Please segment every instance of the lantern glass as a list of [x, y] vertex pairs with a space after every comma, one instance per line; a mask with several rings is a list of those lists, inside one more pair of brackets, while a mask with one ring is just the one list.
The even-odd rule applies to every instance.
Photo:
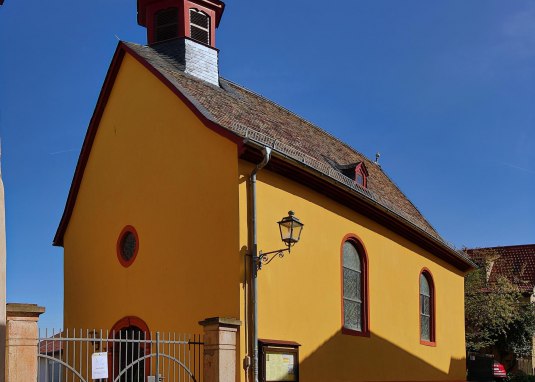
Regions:
[[300, 239], [301, 232], [304, 225], [300, 221], [299, 219], [295, 217], [293, 211], [289, 211], [289, 215], [278, 222], [281, 236], [281, 240], [289, 247], [298, 242]]

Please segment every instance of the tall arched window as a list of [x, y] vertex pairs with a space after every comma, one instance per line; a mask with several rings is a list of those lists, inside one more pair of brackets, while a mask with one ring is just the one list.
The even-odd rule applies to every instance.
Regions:
[[420, 274], [419, 302], [420, 310], [419, 308], [420, 320], [420, 343], [427, 345], [435, 345], [435, 309], [434, 284], [430, 272], [424, 269]]
[[355, 238], [346, 238], [343, 243], [342, 248], [342, 286], [343, 292], [342, 311], [343, 333], [358, 335], [368, 335], [368, 319], [367, 296], [367, 262], [363, 246]]

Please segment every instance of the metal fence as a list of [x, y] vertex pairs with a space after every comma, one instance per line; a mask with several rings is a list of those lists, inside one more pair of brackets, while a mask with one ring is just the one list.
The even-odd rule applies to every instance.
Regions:
[[203, 344], [201, 335], [195, 335], [153, 332], [149, 333], [134, 329], [115, 332], [100, 330], [68, 330], [57, 332], [45, 330], [39, 332], [38, 373], [38, 382], [89, 382], [94, 380], [104, 382], [179, 382], [202, 382], [202, 348]]

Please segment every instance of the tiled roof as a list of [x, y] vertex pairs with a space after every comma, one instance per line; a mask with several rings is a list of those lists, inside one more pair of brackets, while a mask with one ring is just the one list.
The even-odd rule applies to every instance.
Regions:
[[[188, 105], [209, 127], [237, 142], [246, 142], [247, 147], [271, 147], [277, 158], [282, 158], [294, 168], [303, 168], [314, 177], [311, 181], [327, 181], [342, 192], [341, 196], [351, 195], [351, 200], [368, 211], [372, 211], [385, 223], [415, 242], [464, 271], [471, 269], [475, 266], [467, 255], [446, 242], [384, 172], [381, 167], [339, 139], [275, 103], [230, 81], [220, 78], [220, 88], [182, 72], [183, 65], [178, 64], [171, 46], [172, 42], [148, 46], [120, 42], [109, 71], [86, 135], [63, 215], [54, 240], [54, 245], [63, 245], [63, 237], [70, 219], [95, 134], [123, 55], [126, 51], [151, 71]], [[343, 165], [363, 163], [368, 171], [367, 188], [360, 187], [350, 178], [342, 174]]]
[[280, 145], [284, 145], [314, 159], [327, 168], [340, 172], [331, 165], [335, 162], [339, 165], [361, 162], [365, 163], [369, 174], [365, 193], [410, 221], [426, 232], [438, 239], [442, 240], [437, 232], [380, 167], [356, 150], [327, 132], [271, 101], [245, 88], [220, 77], [221, 87], [214, 86], [188, 75], [181, 71], [172, 56], [173, 49], [163, 44], [149, 47], [130, 43], [124, 43], [166, 77], [207, 111], [216, 123], [240, 135], [244, 135], [248, 132], [259, 133]]
[[495, 247], [467, 249], [466, 252], [478, 265], [483, 266], [486, 260], [491, 261], [492, 265], [489, 277], [489, 281], [494, 281], [500, 276], [505, 276], [519, 287], [523, 292], [533, 292], [535, 285], [535, 244], [522, 245]]
[[39, 354], [44, 354], [51, 355], [57, 352], [64, 350], [64, 344], [65, 340], [63, 339], [64, 333], [60, 331], [60, 333], [53, 335], [54, 336], [39, 341]]

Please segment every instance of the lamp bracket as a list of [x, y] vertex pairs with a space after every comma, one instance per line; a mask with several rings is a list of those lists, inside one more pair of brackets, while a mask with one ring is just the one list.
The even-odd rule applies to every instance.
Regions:
[[290, 252], [290, 245], [286, 248], [273, 251], [265, 252], [260, 251], [259, 254], [256, 259], [257, 269], [260, 270], [264, 264], [267, 265], [277, 256], [281, 258], [285, 256], [285, 252]]

